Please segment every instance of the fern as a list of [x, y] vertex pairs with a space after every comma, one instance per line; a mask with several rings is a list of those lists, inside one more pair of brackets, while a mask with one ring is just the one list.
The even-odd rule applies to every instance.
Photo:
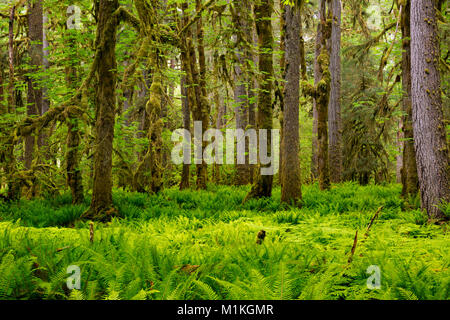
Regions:
[[206, 300], [220, 300], [220, 299], [216, 292], [206, 283], [199, 280], [193, 280], [193, 284], [204, 294], [199, 294], [200, 297]]
[[418, 298], [413, 292], [403, 288], [399, 287], [397, 289], [399, 295], [401, 299], [406, 300], [419, 300]]

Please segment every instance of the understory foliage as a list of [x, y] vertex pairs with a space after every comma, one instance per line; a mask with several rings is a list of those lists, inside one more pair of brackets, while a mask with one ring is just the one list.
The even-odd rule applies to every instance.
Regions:
[[[114, 220], [107, 224], [94, 224], [94, 240], [90, 242], [89, 223], [77, 220], [89, 205], [89, 200], [78, 206], [72, 206], [70, 196], [66, 194], [55, 198], [27, 201], [23, 200], [15, 204], [0, 203], [0, 299], [7, 299], [244, 299], [449, 299], [450, 277], [450, 255], [448, 226], [428, 225], [426, 216], [417, 208], [406, 207], [400, 197], [400, 185], [360, 187], [352, 182], [334, 186], [329, 192], [321, 192], [316, 184], [305, 188], [302, 209], [282, 207], [279, 202], [280, 190], [275, 188], [273, 198], [251, 200], [242, 206], [242, 199], [249, 187], [227, 187], [210, 185], [206, 191], [181, 191], [168, 189], [158, 195], [149, 195], [119, 191], [114, 191], [114, 203], [123, 218]], [[66, 282], [68, 277], [67, 266], [76, 265], [81, 268], [81, 290], [68, 290]], [[369, 277], [365, 270], [373, 264], [381, 268], [381, 289], [368, 290], [366, 282]], [[352, 262], [348, 261], [356, 230], [360, 236]], [[365, 239], [364, 235], [371, 219], [380, 206], [384, 206]], [[256, 244], [256, 234], [263, 229], [267, 235], [262, 245]]]

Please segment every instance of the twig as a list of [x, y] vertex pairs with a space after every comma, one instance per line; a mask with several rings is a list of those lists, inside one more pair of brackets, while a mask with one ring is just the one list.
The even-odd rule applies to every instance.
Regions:
[[56, 252], [61, 252], [62, 251], [70, 248], [70, 246], [64, 246], [66, 247], [58, 248], [57, 247]]
[[378, 209], [372, 218], [368, 226], [365, 234], [365, 238], [367, 237], [371, 227], [373, 224], [373, 223], [375, 220], [379, 215], [379, 214], [383, 208], [383, 206], [379, 207]]
[[355, 253], [358, 239], [358, 231], [356, 231], [353, 244], [350, 255], [348, 260], [348, 264], [350, 264], [352, 262], [354, 254]]

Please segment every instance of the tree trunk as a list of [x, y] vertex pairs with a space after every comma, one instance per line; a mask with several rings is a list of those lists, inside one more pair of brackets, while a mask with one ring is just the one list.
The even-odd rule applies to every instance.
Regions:
[[317, 116], [317, 141], [318, 145], [317, 152], [317, 165], [319, 181], [319, 186], [321, 190], [329, 190], [330, 184], [328, 158], [328, 131], [327, 127], [328, 121], [328, 108], [330, 93], [331, 76], [329, 69], [329, 61], [330, 57], [329, 52], [330, 48], [329, 43], [331, 36], [331, 19], [330, 0], [327, 0], [328, 6], [328, 16], [327, 18], [326, 4], [325, 0], [319, 1], [320, 20], [318, 30], [318, 38], [316, 52], [320, 52], [316, 59], [316, 67], [314, 95], [316, 104]]
[[[15, 62], [14, 58], [15, 54], [14, 45], [14, 23], [16, 7], [12, 5], [10, 12], [8, 31], [8, 54], [9, 70], [8, 93], [8, 104], [7, 113], [13, 113], [16, 109], [16, 105], [15, 74]], [[14, 175], [16, 170], [16, 160], [14, 152], [15, 145], [13, 141], [11, 144], [7, 145], [5, 153], [6, 157], [4, 170], [7, 175], [8, 191], [7, 199], [11, 200], [18, 200], [21, 194], [20, 185]]]
[[15, 109], [15, 89], [14, 91], [15, 83], [14, 77], [15, 73], [14, 48], [14, 27], [15, 11], [16, 7], [12, 6], [10, 10], [10, 16], [8, 29], [9, 33], [8, 42], [8, 53], [9, 71], [8, 94], [8, 113], [12, 113]]
[[426, 210], [430, 218], [437, 219], [444, 219], [445, 215], [438, 206], [441, 201], [450, 201], [450, 185], [449, 180], [450, 176], [449, 155], [442, 107], [441, 86], [439, 69], [440, 53], [435, 0], [416, 0], [411, 2], [411, 62], [412, 100], [412, 119], [417, 166], [422, 205], [422, 208]]
[[[188, 90], [192, 90], [191, 88], [187, 88], [186, 76], [182, 76], [181, 81], [182, 106], [183, 120], [183, 128], [190, 132], [191, 121], [190, 120], [190, 108], [188, 94]], [[183, 164], [181, 179], [180, 186], [180, 190], [189, 188], [190, 184], [190, 164]], [[184, 72], [186, 68], [185, 63], [187, 62], [182, 63]], [[185, 139], [189, 139], [186, 136]], [[186, 58], [181, 59], [187, 59]]]
[[340, 53], [341, 47], [341, 0], [332, 0], [332, 20], [331, 43], [330, 62], [331, 86], [330, 99], [328, 113], [329, 139], [329, 158], [330, 178], [331, 182], [336, 183], [341, 182], [342, 176], [342, 157], [341, 106], [341, 57]]
[[162, 70], [167, 62], [162, 56], [159, 50], [157, 49], [160, 42], [159, 34], [153, 29], [153, 25], [158, 21], [157, 13], [159, 8], [157, 2], [153, 1], [150, 7], [146, 1], [140, 0], [136, 2], [136, 7], [139, 16], [142, 23], [141, 27], [143, 31], [142, 36], [150, 40], [153, 47], [149, 55], [149, 63], [152, 73], [152, 82], [150, 87], [149, 98], [146, 104], [145, 110], [145, 114], [147, 118], [148, 126], [147, 134], [148, 140], [147, 150], [134, 175], [133, 181], [134, 189], [140, 192], [147, 192], [158, 193], [162, 188], [162, 139], [163, 121], [161, 118], [161, 109], [163, 97], [162, 74]]
[[[248, 42], [249, 29], [248, 22], [249, 18], [248, 17], [249, 3], [245, 0], [234, 0], [232, 9], [233, 26], [236, 31], [235, 38], [236, 39], [235, 48], [234, 79], [234, 107], [236, 123], [236, 129], [247, 130], [248, 124], [249, 113], [248, 102], [248, 85], [247, 81], [248, 77], [247, 67], [248, 51], [245, 42]], [[245, 164], [236, 164], [237, 171], [236, 180], [236, 185], [247, 185], [250, 181], [250, 175], [248, 149], [248, 142], [246, 138], [245, 145], [245, 150], [246, 154], [245, 159]]]
[[[49, 43], [47, 37], [47, 31], [46, 26], [48, 23], [48, 19], [47, 14], [43, 13], [43, 71], [48, 72], [50, 66], [48, 58], [49, 54]], [[39, 148], [43, 147], [44, 159], [49, 160], [53, 157], [50, 153], [48, 141], [50, 132], [53, 130], [45, 128], [39, 135], [38, 144]], [[42, 103], [41, 116], [45, 114], [50, 108], [50, 100], [49, 100], [47, 87], [45, 84], [42, 88], [42, 95], [43, 93]], [[44, 82], [48, 82], [47, 76], [45, 76]]]
[[98, 50], [98, 63], [96, 67], [97, 84], [96, 87], [96, 113], [94, 163], [94, 175], [92, 200], [90, 208], [83, 217], [95, 220], [108, 220], [114, 212], [112, 200], [112, 160], [116, 102], [115, 98], [116, 76], [116, 59], [115, 54], [117, 22], [112, 16], [119, 6], [118, 0], [99, 0], [97, 16], [98, 16], [98, 21], [96, 41], [96, 46], [101, 46]]
[[281, 201], [293, 204], [298, 204], [302, 197], [301, 188], [300, 162], [299, 151], [299, 94], [300, 72], [300, 57], [301, 53], [300, 46], [300, 31], [301, 10], [299, 5], [290, 6], [286, 4], [285, 9], [285, 40], [286, 54], [284, 96], [284, 112], [283, 130], [284, 134], [282, 146], [282, 159], [284, 160], [281, 181], [282, 188], [281, 197]]
[[[258, 37], [259, 59], [259, 72], [260, 82], [258, 94], [258, 117], [257, 122], [258, 126], [258, 130], [267, 129], [267, 153], [272, 154], [272, 143], [271, 130], [273, 127], [273, 108], [272, 99], [274, 70], [273, 69], [273, 39], [271, 17], [273, 10], [273, 0], [264, 1], [258, 1], [254, 7], [254, 13], [256, 21], [256, 26]], [[251, 190], [244, 200], [244, 202], [251, 198], [270, 197], [272, 192], [273, 175], [262, 175], [259, 173], [256, 178], [256, 181]], [[264, 167], [261, 163], [259, 167]], [[260, 150], [261, 148], [261, 140], [260, 142]]]
[[[279, 169], [279, 184], [283, 190], [283, 174], [285, 163], [284, 154], [283, 149], [284, 151], [284, 106], [285, 108], [283, 94], [284, 96], [285, 86], [284, 82], [280, 82], [282, 83], [278, 84], [280, 94], [279, 105], [279, 112], [280, 132]], [[280, 74], [286, 79], [286, 28], [286, 5], [280, 0], [280, 45], [279, 50], [281, 54], [280, 61]]]
[[[249, 109], [248, 113], [249, 119], [249, 124], [248, 128], [257, 129], [256, 116], [256, 106], [255, 99], [257, 98], [258, 84], [256, 74], [253, 69], [248, 75], [249, 79], [249, 90], [248, 94], [249, 98]], [[254, 24], [253, 23], [250, 29], [251, 35], [251, 42], [255, 48], [258, 42], [258, 38]], [[250, 164], [250, 183], [254, 183], [256, 179], [256, 164]], [[250, 60], [253, 61], [254, 66], [258, 66], [258, 56], [253, 49], [250, 52]]]
[[[42, 0], [28, 0], [28, 34], [30, 41], [29, 53], [30, 57], [30, 73], [36, 74], [40, 72], [43, 65], [43, 17]], [[39, 81], [31, 76], [28, 78], [27, 115], [30, 116], [40, 116], [42, 112], [43, 100], [43, 92], [41, 87], [40, 89]], [[32, 135], [25, 137], [25, 166], [27, 169], [31, 169], [36, 141], [36, 137]]]
[[[225, 125], [226, 106], [225, 105], [223, 97], [220, 93], [220, 89], [216, 87], [214, 94], [215, 98], [214, 96], [217, 111], [216, 120], [216, 129], [220, 130], [224, 129]], [[222, 179], [221, 176], [221, 165], [215, 162], [214, 167], [214, 173], [213, 175], [214, 179], [214, 183], [219, 184], [220, 184]], [[215, 69], [217, 73], [218, 68], [217, 65]]]
[[403, 97], [402, 102], [405, 115], [403, 121], [403, 155], [402, 160], [403, 164], [402, 169], [402, 195], [405, 197], [416, 195], [418, 191], [418, 179], [416, 161], [416, 157], [414, 149], [413, 131], [412, 124], [412, 113], [411, 90], [411, 44], [410, 40], [411, 36], [410, 23], [410, 0], [407, 0], [402, 12], [402, 17], [401, 22], [403, 43], [402, 44], [403, 49], [402, 56], [402, 77]]
[[2, 115], [6, 113], [7, 111], [6, 102], [5, 104], [4, 87], [4, 76], [3, 67], [1, 71], [0, 69], [0, 115]]
[[[80, 165], [80, 158], [79, 154], [80, 142], [80, 135], [79, 122], [76, 116], [69, 115], [67, 121], [68, 125], [67, 148], [66, 158], [67, 162], [66, 168], [67, 176], [67, 183], [71, 191], [73, 204], [79, 204], [84, 201], [82, 175], [79, 165]], [[78, 86], [77, 70], [75, 61], [77, 61], [76, 38], [76, 28], [71, 30], [66, 30], [68, 37], [68, 46], [70, 49], [71, 56], [69, 60], [71, 62], [66, 71], [68, 87], [75, 91]], [[78, 101], [81, 105], [81, 100]]]
[[[318, 58], [320, 54], [323, 35], [323, 29], [321, 23], [322, 20], [325, 19], [326, 9], [326, 5], [325, 0], [318, 0], [318, 22], [315, 46], [314, 73], [314, 84], [316, 87], [320, 80], [321, 76], [318, 63]], [[313, 97], [313, 124], [312, 143], [311, 166], [311, 180], [314, 181], [318, 178], [318, 116], [317, 101], [315, 97]]]
[[[206, 86], [206, 67], [204, 47], [203, 39], [204, 35], [203, 24], [201, 15], [196, 24], [197, 34], [198, 68], [195, 56], [195, 51], [193, 46], [191, 46], [190, 55], [190, 59], [194, 83], [197, 84], [196, 89], [196, 106], [194, 114], [194, 121], [201, 121], [202, 125], [202, 132], [205, 133], [209, 127], [209, 107], [207, 99]], [[206, 189], [208, 176], [207, 164], [203, 158], [200, 164], [197, 164], [197, 189]], [[196, 10], [200, 12], [202, 4], [200, 0], [196, 0]], [[207, 145], [207, 141], [202, 141], [202, 155]]]
[[[44, 14], [43, 17], [43, 65], [46, 71], [50, 68], [48, 57], [49, 55], [48, 49], [49, 51], [49, 42], [48, 42], [46, 25], [48, 22], [48, 18], [46, 14]], [[48, 111], [50, 107], [50, 101], [48, 97], [48, 91], [46, 87], [44, 87], [43, 90], [43, 98], [42, 115]]]
[[403, 121], [402, 117], [398, 120], [397, 126], [396, 143], [396, 148], [398, 153], [396, 156], [396, 183], [402, 183], [402, 178], [403, 172], [402, 174], [403, 166], [403, 162], [404, 142]]

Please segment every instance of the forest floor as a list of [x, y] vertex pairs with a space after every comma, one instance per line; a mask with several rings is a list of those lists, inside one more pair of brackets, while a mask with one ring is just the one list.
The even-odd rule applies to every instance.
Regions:
[[[207, 191], [190, 191], [166, 190], [157, 196], [114, 191], [114, 204], [123, 217], [106, 224], [94, 224], [94, 238], [90, 239], [89, 223], [77, 220], [88, 207], [89, 199], [82, 205], [72, 206], [69, 193], [51, 199], [23, 200], [15, 204], [0, 203], [0, 299], [280, 299], [450, 299], [450, 236], [447, 225], [428, 224], [425, 216], [417, 207], [418, 199], [411, 199], [415, 206], [406, 208], [400, 197], [401, 185], [363, 186], [351, 183], [334, 186], [329, 192], [321, 192], [316, 185], [303, 187], [304, 204], [302, 209], [284, 208], [280, 205], [280, 189], [275, 189], [271, 199], [251, 200], [242, 206], [242, 200], [248, 191], [247, 187], [210, 186]], [[69, 290], [67, 286], [68, 266], [78, 266], [80, 270], [81, 290]], [[382, 210], [365, 238], [366, 230], [377, 209], [382, 206]], [[260, 230], [266, 230], [266, 238], [260, 246], [255, 242]], [[380, 269], [379, 288], [370, 288], [367, 283], [377, 284], [373, 271]], [[357, 230], [358, 236], [353, 259], [348, 263]]]

